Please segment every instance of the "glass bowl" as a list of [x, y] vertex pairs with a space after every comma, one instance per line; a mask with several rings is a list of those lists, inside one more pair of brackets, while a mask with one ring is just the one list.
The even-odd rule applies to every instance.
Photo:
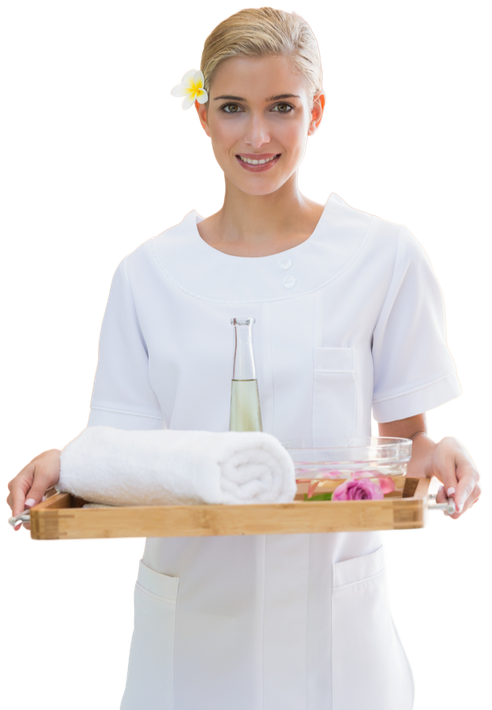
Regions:
[[396, 488], [402, 487], [411, 455], [412, 443], [411, 439], [387, 437], [330, 437], [321, 439], [288, 440], [282, 443], [294, 461], [298, 493], [302, 493], [313, 480], [318, 480], [317, 493], [333, 491], [340, 484], [349, 478], [366, 478], [375, 480], [383, 476], [392, 478]]

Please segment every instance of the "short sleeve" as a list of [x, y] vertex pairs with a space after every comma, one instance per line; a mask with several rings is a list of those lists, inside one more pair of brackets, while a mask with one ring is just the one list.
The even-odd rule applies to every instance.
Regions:
[[455, 365], [446, 343], [444, 303], [440, 289], [425, 251], [407, 228], [402, 226], [400, 230], [393, 277], [374, 331], [372, 352], [374, 369], [373, 408], [374, 419], [379, 422], [389, 422], [420, 414], [438, 406], [460, 395], [461, 389], [455, 370]]
[[127, 270], [127, 256], [119, 265], [114, 275], [101, 329], [98, 361], [91, 402], [91, 410], [88, 426], [103, 425], [129, 430], [140, 429], [162, 429], [164, 425], [160, 405], [148, 377], [148, 350], [138, 320]]

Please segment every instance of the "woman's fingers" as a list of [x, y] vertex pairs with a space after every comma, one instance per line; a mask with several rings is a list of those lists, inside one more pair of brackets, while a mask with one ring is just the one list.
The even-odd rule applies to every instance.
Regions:
[[41, 501], [47, 489], [51, 487], [57, 483], [59, 479], [60, 465], [60, 452], [57, 450], [51, 450], [44, 453], [41, 458], [37, 461], [33, 480], [32, 484], [26, 494], [26, 498], [25, 503], [27, 507], [31, 507]]
[[456, 439], [448, 437], [437, 444], [434, 462], [435, 475], [442, 481], [443, 486], [438, 493], [436, 500], [443, 503], [446, 498], [453, 498], [456, 506], [456, 513], [451, 516], [455, 520], [477, 501], [480, 495], [479, 475], [471, 458], [466, 450]]
[[471, 459], [468, 455], [466, 451], [463, 450], [458, 452], [456, 459], [456, 475], [458, 482], [456, 489], [455, 498], [457, 513], [461, 514], [474, 503], [480, 494], [479, 475]]
[[[26, 509], [32, 507], [43, 499], [44, 493], [58, 482], [60, 469], [60, 450], [54, 449], [42, 453], [34, 459], [8, 484], [9, 494], [6, 501], [12, 510], [12, 516], [16, 516]], [[29, 529], [29, 524], [24, 525]], [[19, 529], [17, 525], [14, 529]]]
[[10, 492], [7, 498], [7, 504], [11, 507], [13, 516], [20, 514], [25, 508], [26, 495], [32, 485], [34, 478], [35, 464], [31, 462], [13, 479], [9, 482], [8, 487]]

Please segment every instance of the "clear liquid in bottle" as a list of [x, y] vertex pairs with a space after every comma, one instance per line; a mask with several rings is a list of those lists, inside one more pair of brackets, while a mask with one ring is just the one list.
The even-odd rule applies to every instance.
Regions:
[[255, 318], [235, 318], [230, 321], [234, 326], [234, 334], [235, 340], [233, 374], [231, 389], [230, 424], [228, 428], [232, 431], [262, 431], [262, 423], [258, 387], [255, 370], [252, 336], [252, 327], [255, 322]]
[[257, 379], [245, 380], [238, 380], [232, 379], [231, 391], [230, 428], [231, 431], [262, 431], [262, 425]]

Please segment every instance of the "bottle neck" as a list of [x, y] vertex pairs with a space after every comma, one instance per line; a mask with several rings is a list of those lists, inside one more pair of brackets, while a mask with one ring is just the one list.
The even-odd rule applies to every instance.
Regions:
[[255, 322], [254, 318], [247, 318], [241, 319], [235, 318], [230, 321], [234, 326], [235, 331], [234, 336], [234, 354], [233, 375], [232, 379], [237, 380], [256, 380], [256, 375], [253, 349], [252, 334], [252, 327]]

